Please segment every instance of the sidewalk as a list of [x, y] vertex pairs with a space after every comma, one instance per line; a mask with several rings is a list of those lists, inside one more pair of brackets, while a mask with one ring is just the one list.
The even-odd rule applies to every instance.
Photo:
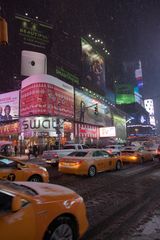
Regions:
[[29, 158], [31, 159], [28, 159], [28, 155], [23, 154], [21, 155], [18, 154], [17, 156], [12, 156], [12, 158], [16, 160], [16, 159], [22, 161], [26, 161], [31, 162], [36, 164], [39, 163], [43, 164], [46, 163], [42, 160], [42, 156], [34, 157], [33, 155]]
[[16, 156], [10, 156], [14, 159], [21, 160], [26, 160], [27, 161], [28, 160], [28, 156], [26, 155], [20, 155], [22, 156], [18, 155]]

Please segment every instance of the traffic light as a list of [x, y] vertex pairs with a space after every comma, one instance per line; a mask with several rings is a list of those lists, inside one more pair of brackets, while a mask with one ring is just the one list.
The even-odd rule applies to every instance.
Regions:
[[8, 44], [8, 26], [6, 20], [4, 18], [0, 17], [0, 45], [4, 45]]
[[94, 110], [95, 115], [98, 115], [98, 104], [96, 104]]

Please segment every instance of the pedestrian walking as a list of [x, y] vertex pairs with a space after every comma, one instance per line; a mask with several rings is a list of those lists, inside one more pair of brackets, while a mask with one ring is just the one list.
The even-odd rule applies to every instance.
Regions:
[[16, 144], [14, 147], [14, 152], [16, 157], [17, 155], [18, 148]]

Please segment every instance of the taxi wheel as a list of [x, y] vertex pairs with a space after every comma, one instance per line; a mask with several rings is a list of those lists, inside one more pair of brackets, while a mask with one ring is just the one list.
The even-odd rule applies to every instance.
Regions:
[[49, 226], [48, 230], [45, 235], [44, 240], [58, 240], [62, 239], [71, 240], [76, 240], [78, 235], [76, 230], [76, 226], [75, 222], [71, 218], [66, 216], [63, 216], [58, 218]]
[[94, 166], [90, 166], [90, 168], [88, 170], [88, 176], [90, 177], [94, 177], [96, 174], [96, 167]]
[[121, 170], [122, 166], [122, 165], [120, 160], [119, 159], [116, 163], [116, 170]]
[[39, 175], [35, 175], [31, 176], [28, 180], [28, 181], [37, 182], [43, 182], [43, 180], [41, 176]]

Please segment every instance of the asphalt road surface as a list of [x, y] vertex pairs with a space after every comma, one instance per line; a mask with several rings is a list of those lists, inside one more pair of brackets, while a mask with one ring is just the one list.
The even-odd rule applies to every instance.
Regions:
[[68, 187], [74, 190], [83, 197], [87, 208], [87, 213], [90, 225], [88, 230], [82, 240], [160, 240], [160, 184], [160, 161], [152, 161], [147, 163], [134, 165], [131, 164], [125, 165], [121, 171], [113, 171], [101, 173], [92, 178], [81, 176], [68, 175], [59, 173], [56, 167], [47, 166], [50, 176], [50, 182]]

